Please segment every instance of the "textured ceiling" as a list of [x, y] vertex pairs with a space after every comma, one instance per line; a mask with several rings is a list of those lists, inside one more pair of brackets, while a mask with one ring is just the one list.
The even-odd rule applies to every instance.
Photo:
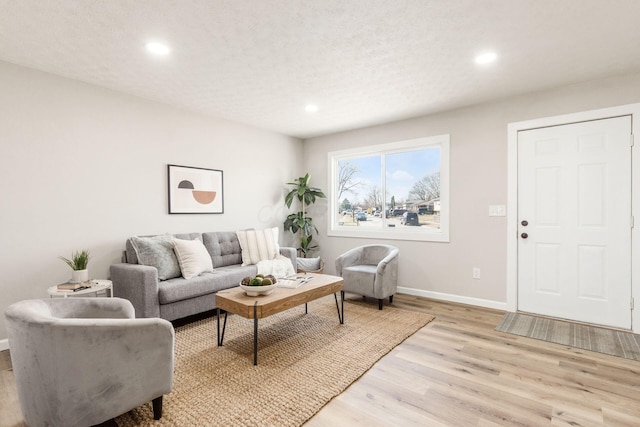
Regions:
[[[640, 0], [163, 0], [119, 0], [99, 1], [77, 0], [0, 0], [0, 59], [191, 110], [303, 138], [392, 121], [575, 82], [640, 71]], [[168, 57], [154, 58], [144, 51], [146, 42], [165, 41], [173, 50]], [[498, 52], [498, 61], [482, 68], [473, 62], [475, 55], [490, 48]], [[319, 112], [310, 115], [303, 110], [307, 103], [319, 105]]]

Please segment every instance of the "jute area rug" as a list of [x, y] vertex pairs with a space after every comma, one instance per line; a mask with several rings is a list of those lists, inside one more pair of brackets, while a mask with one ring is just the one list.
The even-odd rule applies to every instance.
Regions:
[[564, 321], [533, 316], [517, 313], [507, 313], [495, 329], [499, 331], [574, 347], [630, 359], [640, 361], [640, 335], [631, 333]]
[[229, 314], [223, 347], [216, 347], [216, 316], [176, 328], [175, 343], [175, 370], [173, 391], [164, 397], [163, 418], [154, 422], [150, 404], [143, 405], [117, 418], [119, 427], [140, 426], [298, 426], [308, 420], [330, 400], [345, 389], [392, 349], [433, 319], [430, 315], [387, 307], [380, 311], [376, 305], [345, 301], [345, 324], [340, 326], [333, 295], [309, 303], [309, 313], [304, 315], [304, 305], [259, 321], [258, 365], [253, 367], [253, 321]]

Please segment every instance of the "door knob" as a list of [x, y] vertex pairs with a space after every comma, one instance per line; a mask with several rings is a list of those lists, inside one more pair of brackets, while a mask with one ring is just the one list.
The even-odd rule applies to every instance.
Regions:
[[521, 223], [522, 226], [526, 226], [528, 225], [528, 221], [527, 220], [523, 220]]
[[524, 239], [528, 238], [528, 234], [527, 233], [523, 233], [522, 232], [521, 237]]

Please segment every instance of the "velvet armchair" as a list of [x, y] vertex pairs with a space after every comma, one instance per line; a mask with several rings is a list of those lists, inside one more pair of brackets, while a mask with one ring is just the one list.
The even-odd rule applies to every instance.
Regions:
[[389, 245], [373, 244], [357, 247], [346, 252], [338, 257], [335, 262], [337, 274], [344, 279], [344, 291], [378, 299], [379, 310], [382, 310], [384, 299], [388, 297], [391, 304], [393, 295], [397, 290], [397, 276], [399, 251], [396, 247]]
[[129, 301], [118, 298], [83, 298], [79, 297], [20, 301], [9, 306], [5, 312], [11, 358], [20, 405], [26, 424], [32, 427], [44, 426], [83, 427], [102, 423], [149, 401], [153, 401], [154, 418], [159, 419], [162, 411], [162, 396], [172, 390], [174, 358], [174, 331], [170, 322], [159, 318], [135, 319], [133, 307]]

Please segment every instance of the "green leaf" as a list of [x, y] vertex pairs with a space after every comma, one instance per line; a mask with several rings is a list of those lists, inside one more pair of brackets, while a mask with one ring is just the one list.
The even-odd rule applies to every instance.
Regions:
[[82, 250], [73, 252], [71, 259], [60, 256], [59, 259], [63, 260], [68, 266], [74, 270], [83, 270], [87, 269], [88, 263], [90, 259], [90, 255], [88, 250], [84, 249]]
[[295, 197], [296, 192], [297, 191], [293, 190], [286, 195], [285, 200], [285, 204], [286, 204], [288, 208], [290, 208], [293, 201], [294, 195]]

